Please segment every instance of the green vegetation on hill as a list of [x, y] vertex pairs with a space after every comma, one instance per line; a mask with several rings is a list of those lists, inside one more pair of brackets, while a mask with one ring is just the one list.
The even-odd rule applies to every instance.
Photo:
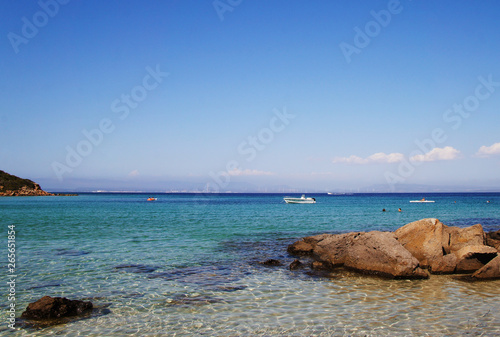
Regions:
[[25, 186], [30, 189], [35, 189], [36, 184], [32, 181], [28, 179], [23, 179], [0, 170], [0, 192], [3, 192], [9, 190], [13, 191], [18, 190]]

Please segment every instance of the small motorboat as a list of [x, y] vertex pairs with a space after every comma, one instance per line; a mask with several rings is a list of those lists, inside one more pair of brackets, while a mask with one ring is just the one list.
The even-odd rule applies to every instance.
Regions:
[[149, 201], [155, 201], [158, 199], [156, 198], [150, 197], [146, 200]]
[[411, 200], [410, 203], [433, 203], [436, 201], [429, 200], [425, 200], [427, 199], [423, 198], [419, 200]]
[[284, 197], [284, 201], [287, 203], [300, 204], [309, 204], [316, 203], [316, 199], [315, 198], [307, 197], [306, 199], [305, 195], [303, 195], [299, 198], [293, 197]]

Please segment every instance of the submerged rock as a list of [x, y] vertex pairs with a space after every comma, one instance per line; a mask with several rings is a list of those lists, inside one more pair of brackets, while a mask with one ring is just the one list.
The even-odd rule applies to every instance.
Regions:
[[155, 266], [150, 266], [138, 264], [122, 264], [124, 265], [119, 265], [114, 267], [115, 270], [126, 272], [135, 273], [144, 273], [149, 274], [147, 273], [152, 273], [161, 267]]
[[282, 264], [279, 260], [273, 259], [269, 259], [263, 262], [260, 262], [260, 264], [267, 266], [281, 266]]
[[302, 262], [297, 259], [296, 259], [289, 265], [289, 269], [292, 270], [296, 270], [302, 267], [303, 266]]
[[45, 296], [35, 302], [29, 304], [26, 310], [22, 313], [21, 318], [33, 320], [40, 320], [55, 319], [81, 315], [91, 311], [93, 307], [93, 303], [77, 300], [70, 300], [66, 298]]

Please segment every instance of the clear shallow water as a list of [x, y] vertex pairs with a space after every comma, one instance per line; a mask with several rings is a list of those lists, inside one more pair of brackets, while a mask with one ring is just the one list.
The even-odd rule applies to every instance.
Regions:
[[[427, 217], [436, 217], [447, 225], [466, 226], [481, 223], [486, 231], [500, 229], [500, 194], [387, 194], [330, 196], [314, 195], [318, 202], [313, 205], [289, 205], [282, 202], [282, 195], [229, 194], [219, 195], [159, 194], [156, 202], [147, 202], [147, 194], [86, 194], [76, 197], [0, 198], [0, 214], [2, 221], [2, 246], [6, 247], [7, 225], [16, 224], [17, 268], [17, 297], [18, 317], [29, 303], [45, 295], [91, 300], [104, 313], [87, 319], [37, 331], [21, 329], [19, 335], [50, 335], [121, 336], [129, 334], [147, 335], [264, 335], [311, 336], [349, 335], [398, 336], [500, 335], [500, 281], [468, 283], [445, 276], [434, 276], [428, 281], [398, 281], [364, 277], [353, 274], [336, 274], [329, 278], [310, 277], [300, 272], [291, 272], [286, 267], [294, 258], [287, 255], [286, 246], [301, 237], [321, 233], [379, 230], [394, 230], [407, 223]], [[270, 258], [281, 259], [286, 266], [272, 268], [258, 264]], [[7, 301], [5, 296], [1, 303], [2, 332], [6, 332]], [[437, 201], [433, 204], [412, 204], [408, 201], [425, 197]]]

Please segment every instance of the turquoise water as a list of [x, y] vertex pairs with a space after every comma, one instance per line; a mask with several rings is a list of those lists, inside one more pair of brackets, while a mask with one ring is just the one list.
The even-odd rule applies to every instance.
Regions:
[[[486, 231], [500, 229], [500, 194], [364, 194], [332, 196], [316, 194], [317, 203], [312, 205], [285, 204], [280, 194], [237, 194], [215, 195], [187, 194], [83, 194], [76, 197], [42, 197], [0, 198], [0, 216], [2, 220], [2, 246], [7, 247], [8, 225], [16, 225], [16, 301], [18, 318], [28, 304], [45, 295], [91, 300], [97, 308], [95, 315], [83, 320], [39, 330], [18, 327], [18, 335], [52, 335], [119, 336], [137, 334], [145, 336], [224, 335], [238, 336], [257, 335], [329, 336], [333, 335], [372, 336], [397, 335], [500, 335], [499, 301], [500, 281], [467, 283], [445, 275], [421, 281], [398, 281], [364, 277], [354, 274], [333, 274], [326, 279], [288, 270], [286, 266], [294, 259], [286, 253], [287, 245], [304, 236], [322, 233], [397, 229], [407, 223], [434, 216], [446, 224], [463, 227], [481, 223]], [[7, 331], [7, 295], [1, 302], [1, 333]], [[259, 264], [269, 258], [280, 259], [284, 266], [271, 268]], [[437, 201], [431, 204], [413, 204], [408, 201], [423, 198]], [[158, 201], [146, 202], [148, 196], [158, 197]], [[5, 258], [1, 267], [8, 270]]]

